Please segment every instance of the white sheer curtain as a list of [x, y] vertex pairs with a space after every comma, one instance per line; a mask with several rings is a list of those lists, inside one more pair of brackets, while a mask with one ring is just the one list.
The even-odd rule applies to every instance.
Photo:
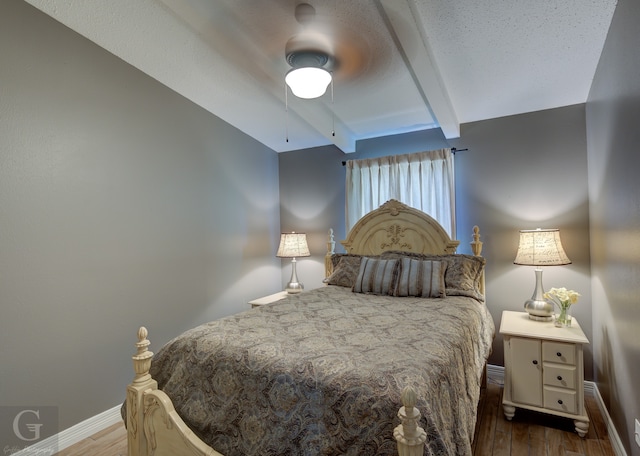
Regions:
[[346, 162], [346, 223], [348, 232], [361, 217], [390, 199], [394, 199], [427, 213], [433, 217], [441, 224], [451, 237], [455, 239], [455, 202], [454, 163], [451, 149], [441, 149], [425, 152], [368, 159], [352, 160]]

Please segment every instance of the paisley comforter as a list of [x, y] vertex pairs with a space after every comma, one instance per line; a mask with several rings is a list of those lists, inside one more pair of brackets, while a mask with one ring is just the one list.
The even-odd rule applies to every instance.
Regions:
[[202, 325], [186, 332], [167, 344], [154, 357], [151, 372], [162, 390], [169, 395], [181, 417], [202, 440], [226, 456], [269, 455], [397, 455], [392, 429], [400, 423], [396, 416], [401, 403], [400, 393], [407, 384], [413, 386], [419, 398], [417, 406], [423, 415], [421, 425], [428, 434], [426, 455], [470, 455], [480, 391], [481, 374], [494, 334], [494, 323], [485, 305], [472, 298], [456, 296], [439, 299], [385, 297], [355, 293], [344, 287], [327, 286], [285, 298], [275, 303]]

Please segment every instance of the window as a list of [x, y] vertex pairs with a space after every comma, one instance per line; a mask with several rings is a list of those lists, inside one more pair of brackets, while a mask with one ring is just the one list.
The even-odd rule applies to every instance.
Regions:
[[429, 214], [439, 222], [453, 239], [455, 235], [455, 196], [453, 156], [449, 148], [425, 152], [347, 161], [346, 186], [346, 223], [348, 232], [361, 217], [380, 206], [390, 199], [394, 199]]

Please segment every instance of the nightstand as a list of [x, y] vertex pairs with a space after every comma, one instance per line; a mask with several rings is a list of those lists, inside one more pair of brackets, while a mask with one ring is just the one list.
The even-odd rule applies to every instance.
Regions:
[[530, 320], [526, 312], [503, 311], [500, 329], [504, 339], [504, 352], [505, 378], [503, 400], [503, 407], [506, 419], [511, 421], [517, 408], [522, 408], [573, 419], [576, 432], [581, 437], [585, 436], [590, 425], [584, 402], [584, 378], [583, 345], [590, 343], [574, 317], [571, 327], [556, 328], [553, 322], [545, 322]]
[[282, 291], [277, 293], [256, 299], [249, 302], [252, 308], [253, 308], [268, 304], [278, 301], [282, 299], [288, 295], [287, 291]]

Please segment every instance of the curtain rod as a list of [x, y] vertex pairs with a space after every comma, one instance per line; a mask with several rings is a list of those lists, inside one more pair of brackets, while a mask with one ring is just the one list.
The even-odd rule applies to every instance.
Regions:
[[[455, 155], [456, 152], [468, 151], [469, 150], [468, 148], [462, 149], [458, 149], [454, 147], [455, 148], [451, 148], [451, 152]], [[346, 166], [347, 161], [342, 161], [342, 166]]]

